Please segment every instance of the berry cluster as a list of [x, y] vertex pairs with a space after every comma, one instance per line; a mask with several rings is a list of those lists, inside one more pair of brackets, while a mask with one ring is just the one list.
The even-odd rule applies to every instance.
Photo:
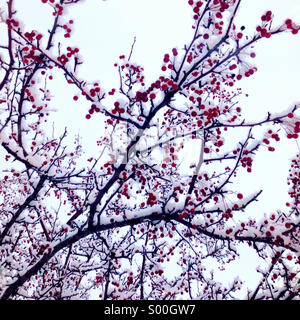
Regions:
[[157, 204], [157, 197], [151, 192], [148, 194], [147, 205], [152, 206], [156, 204]]
[[19, 26], [19, 22], [17, 20], [13, 19], [6, 19], [6, 22], [8, 26], [8, 30], [9, 28], [10, 30], [14, 27], [18, 27]]
[[63, 65], [65, 65], [69, 60], [70, 57], [71, 59], [72, 55], [74, 55], [79, 52], [79, 49], [78, 48], [72, 49], [71, 47], [67, 47], [68, 54], [67, 52], [67, 54], [63, 54], [56, 59]]
[[265, 13], [265, 14], [261, 16], [262, 26], [257, 26], [256, 31], [259, 32], [261, 37], [270, 38], [272, 34], [269, 29], [270, 29], [270, 25], [272, 20], [272, 13], [270, 10]]
[[289, 113], [288, 115], [289, 121], [288, 120], [285, 124], [286, 128], [287, 136], [288, 139], [298, 139], [300, 131], [300, 123], [299, 118], [295, 117], [294, 117], [293, 113]]
[[112, 110], [112, 114], [117, 114], [117, 113], [121, 114], [125, 113], [125, 109], [122, 107], [120, 107], [120, 104], [117, 100], [114, 104], [114, 109]]
[[[60, 15], [60, 17], [63, 13], [63, 6], [61, 6], [61, 5], [57, 3], [56, 5], [55, 3], [55, 11], [53, 12], [53, 16]], [[51, 0], [50, 1], [51, 3]]]
[[268, 22], [272, 20], [272, 10], [271, 12], [270, 10], [265, 13], [265, 14], [261, 16], [261, 20], [264, 21]]
[[130, 85], [138, 83], [140, 83], [142, 87], [143, 86], [145, 85], [144, 82], [144, 77], [142, 73], [145, 70], [140, 66], [132, 64], [125, 60], [126, 58], [125, 54], [118, 57], [120, 58], [118, 59], [123, 60], [125, 61], [119, 66], [117, 62], [113, 65], [116, 67], [120, 66], [119, 67], [121, 72], [122, 72], [129, 81]]
[[[165, 72], [168, 69], [172, 70], [173, 69], [173, 65], [170, 60], [170, 56], [169, 54], [165, 54], [164, 57], [163, 61], [164, 63], [164, 64], [161, 69], [161, 70]], [[175, 53], [174, 56], [178, 54], [177, 51], [178, 50], [174, 49], [172, 50], [177, 50], [172, 52]]]
[[27, 46], [26, 46], [22, 49], [23, 53], [23, 60], [24, 64], [28, 64], [34, 61], [41, 64], [43, 61], [40, 55], [41, 54], [37, 54], [37, 48], [36, 46], [32, 46], [31, 49]]
[[61, 27], [63, 28], [65, 32], [64, 37], [66, 38], [70, 38], [72, 30], [70, 25], [74, 24], [73, 23], [73, 20], [69, 20], [68, 23], [65, 24]]
[[272, 34], [270, 33], [272, 32], [268, 32], [266, 28], [262, 28], [261, 26], [257, 26], [256, 31], [260, 32], [261, 37], [270, 38]]
[[[223, 12], [229, 8], [229, 4], [225, 1], [221, 0], [213, 0], [212, 5], [212, 10], [217, 12], [216, 13], [215, 16], [220, 19], [223, 17], [222, 14]], [[192, 5], [194, 15], [193, 16], [194, 20], [198, 20], [200, 18], [201, 12], [200, 13], [202, 5], [203, 7], [204, 2], [202, 1], [188, 0], [188, 3], [191, 7]]]
[[[252, 169], [252, 164], [253, 160], [252, 158], [248, 156], [243, 156], [245, 157], [241, 158], [241, 161], [242, 167], [247, 168], [247, 172], [251, 173]], [[247, 151], [246, 149], [244, 152], [244, 154], [246, 150]]]
[[289, 189], [289, 193], [290, 197], [295, 200], [294, 201], [295, 207], [298, 207], [300, 203], [300, 157], [298, 154], [292, 161], [291, 167], [289, 171], [288, 183]]
[[43, 35], [36, 32], [36, 31], [33, 31], [29, 32], [25, 32], [24, 35], [27, 39], [29, 42], [33, 42], [35, 38], [37, 41], [38, 39], [38, 41], [42, 39]]
[[136, 98], [136, 102], [148, 102], [150, 97], [150, 100], [154, 100], [156, 98], [156, 94], [152, 92], [156, 89], [160, 89], [161, 91], [166, 92], [169, 90], [176, 90], [178, 89], [178, 85], [172, 80], [166, 77], [162, 76], [160, 76], [158, 80], [152, 83], [146, 91], [140, 92], [142, 91], [138, 91], [137, 90], [135, 100]]
[[90, 112], [86, 115], [86, 119], [90, 119], [92, 114], [95, 112], [98, 113], [100, 112], [100, 108], [95, 105], [97, 104], [92, 104], [88, 112]]
[[287, 19], [285, 22], [286, 27], [291, 30], [292, 34], [297, 34], [300, 28], [299, 26], [294, 23], [293, 22], [291, 19]]

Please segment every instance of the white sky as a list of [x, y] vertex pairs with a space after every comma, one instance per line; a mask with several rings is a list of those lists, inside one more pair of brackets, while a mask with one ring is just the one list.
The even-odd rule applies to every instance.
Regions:
[[[74, 18], [75, 26], [74, 34], [68, 42], [71, 46], [78, 45], [85, 62], [79, 72], [80, 77], [92, 81], [99, 80], [107, 92], [113, 87], [118, 88], [119, 81], [117, 72], [113, 65], [121, 54], [129, 54], [135, 36], [136, 42], [131, 60], [143, 66], [145, 70], [146, 82], [150, 83], [159, 76], [163, 55], [175, 47], [180, 47], [190, 40], [192, 35], [191, 22], [191, 10], [186, 0], [87, 0], [81, 5], [75, 5], [69, 12], [70, 18]], [[245, 93], [249, 93], [249, 98], [241, 100], [241, 105], [246, 115], [253, 120], [262, 119], [268, 111], [279, 112], [300, 101], [300, 62], [300, 33], [296, 36], [284, 34], [264, 41], [256, 45], [257, 57], [255, 61], [259, 71], [254, 76], [239, 83]], [[242, 190], [252, 192], [260, 189], [266, 185], [270, 187], [265, 189], [263, 201], [254, 205], [250, 213], [261, 214], [263, 209], [268, 213], [279, 208], [284, 209], [287, 188], [286, 182], [289, 166], [288, 159], [298, 152], [298, 146], [294, 140], [279, 144], [275, 153], [265, 152], [257, 156], [253, 174], [244, 176], [248, 178], [240, 186]], [[252, 35], [260, 17], [266, 10], [272, 10], [275, 14], [275, 26], [287, 18], [300, 19], [300, 2], [296, 0], [243, 0], [236, 22], [238, 27], [245, 25], [247, 34]], [[60, 83], [63, 87], [63, 92], [55, 90], [55, 102], [60, 110], [58, 123], [70, 125], [88, 139], [95, 134], [103, 134], [97, 117], [88, 121], [83, 118], [89, 107], [82, 98], [78, 103], [72, 103], [72, 97], [77, 91]], [[40, 0], [16, 0], [16, 8], [28, 27], [28, 31], [34, 28], [44, 32], [51, 26], [47, 17], [47, 6], [40, 4]], [[238, 267], [237, 272], [245, 276], [249, 273], [249, 269]], [[246, 262], [250, 269], [252, 259], [247, 254]]]

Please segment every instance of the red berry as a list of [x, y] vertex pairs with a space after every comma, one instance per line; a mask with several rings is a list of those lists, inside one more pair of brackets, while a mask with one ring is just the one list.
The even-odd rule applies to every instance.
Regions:
[[172, 89], [175, 90], [179, 89], [178, 88], [178, 85], [175, 83], [172, 84]]
[[228, 235], [234, 230], [230, 229], [227, 229], [226, 232], [227, 236]]
[[288, 19], [284, 22], [288, 25], [291, 25], [292, 24], [292, 20], [290, 19]]

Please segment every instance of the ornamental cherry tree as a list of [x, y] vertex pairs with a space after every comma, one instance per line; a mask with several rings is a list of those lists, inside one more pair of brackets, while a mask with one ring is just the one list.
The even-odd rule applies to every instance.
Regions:
[[[237, 186], [242, 173], [252, 174], [257, 153], [273, 152], [277, 144], [287, 139], [297, 139], [300, 131], [300, 121], [297, 117], [298, 105], [291, 105], [279, 115], [268, 113], [258, 122], [248, 122], [238, 101], [242, 94], [239, 80], [256, 76], [254, 44], [282, 33], [291, 33], [297, 36], [300, 26], [289, 18], [275, 26], [271, 10], [264, 12], [251, 34], [235, 23], [242, 0], [188, 0], [191, 13], [191, 39], [182, 47], [172, 48], [162, 55], [161, 75], [153, 81], [147, 82], [143, 67], [132, 61], [133, 44], [129, 55], [121, 55], [112, 68], [120, 76], [115, 88], [103, 88], [100, 81], [82, 78], [79, 71], [83, 61], [79, 47], [72, 45], [72, 32], [77, 20], [67, 15], [67, 9], [77, 5], [81, 0], [41, 0], [35, 6], [46, 7], [52, 22], [47, 33], [29, 29], [18, 15], [17, 1], [8, 0], [1, 8], [0, 79], [0, 141], [1, 145], [0, 218], [0, 295], [2, 299], [162, 299], [291, 299], [300, 297], [299, 266], [300, 262], [299, 177], [299, 154], [293, 157], [287, 179], [290, 199], [285, 210], [267, 214], [262, 210], [259, 217], [247, 218], [242, 214], [263, 197], [263, 191], [254, 189], [251, 194], [243, 194]], [[68, 98], [85, 112], [84, 122], [97, 118], [103, 133], [92, 142], [95, 153], [87, 153], [78, 135], [70, 139], [67, 128], [59, 135], [53, 128], [52, 113], [63, 106], [53, 106], [53, 96], [64, 93], [50, 91], [49, 81], [55, 81], [58, 74], [64, 78], [64, 86], [75, 92]], [[211, 260], [220, 269], [239, 257], [239, 244], [247, 244], [257, 257], [258, 286], [241, 297], [238, 292], [247, 284], [236, 278], [229, 284], [218, 282], [205, 266]], [[264, 129], [262, 136], [255, 136], [257, 127]]]

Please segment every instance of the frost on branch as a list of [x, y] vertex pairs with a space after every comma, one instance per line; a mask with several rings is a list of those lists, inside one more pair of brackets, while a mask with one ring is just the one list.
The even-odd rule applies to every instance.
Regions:
[[[226, 0], [188, 1], [191, 11], [191, 39], [182, 47], [175, 47], [161, 53], [162, 61], [158, 78], [148, 82], [144, 68], [123, 53], [113, 67], [120, 79], [115, 88], [104, 88], [99, 80], [80, 78], [80, 67], [84, 62], [80, 48], [71, 43], [76, 20], [71, 17], [72, 5], [83, 1], [68, 1], [42, 0], [40, 5], [48, 8], [50, 20], [48, 33], [27, 29], [26, 21], [22, 22], [13, 1], [9, 0], [1, 16], [6, 24], [7, 34], [0, 46], [0, 109], [1, 178], [0, 183], [0, 266], [4, 272], [0, 281], [1, 299], [87, 299], [93, 295], [103, 299], [233, 299], [238, 297], [254, 299], [299, 298], [298, 278], [299, 268], [299, 157], [293, 157], [288, 178], [290, 200], [283, 211], [265, 213], [261, 207], [260, 218], [245, 215], [264, 195], [263, 190], [242, 191], [241, 176], [255, 174], [257, 153], [274, 152], [277, 144], [287, 139], [297, 139], [299, 132], [298, 104], [278, 114], [267, 113], [259, 122], [249, 122], [242, 111], [249, 106], [239, 102], [243, 90], [237, 86], [243, 78], [254, 78], [256, 72], [254, 44], [284, 32], [298, 33], [299, 26], [289, 18], [279, 26], [273, 26], [273, 13], [269, 10], [263, 13], [256, 29], [247, 34], [244, 27], [235, 24], [242, 0]], [[67, 127], [58, 133], [54, 129], [53, 112], [63, 109], [54, 100], [60, 93], [51, 86], [60, 76], [71, 91], [62, 92], [83, 112], [83, 122], [98, 120], [104, 130], [95, 137], [92, 154], [87, 152], [79, 136], [69, 139]], [[247, 244], [258, 260], [258, 283], [256, 289], [247, 291], [247, 284], [237, 278], [227, 284], [216, 280], [216, 270], [222, 271], [239, 259], [240, 244]], [[255, 129], [263, 127], [263, 135], [258, 137]]]
[[0, 292], [4, 289], [6, 285], [6, 281], [5, 277], [4, 270], [0, 269]]

